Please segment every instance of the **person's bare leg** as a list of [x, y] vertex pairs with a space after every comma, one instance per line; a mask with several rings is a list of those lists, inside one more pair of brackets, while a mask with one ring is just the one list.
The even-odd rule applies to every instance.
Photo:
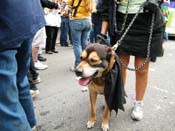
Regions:
[[[149, 64], [149, 63], [148, 61], [148, 63], [144, 65], [143, 69], [142, 69], [138, 71], [136, 71], [136, 101], [142, 101], [144, 97], [148, 81]], [[139, 57], [135, 57], [135, 67], [138, 67], [139, 66], [144, 62], [145, 58]]]
[[[130, 60], [130, 56], [128, 55], [118, 55], [118, 56], [122, 61], [125, 65], [128, 65]], [[127, 69], [122, 66], [121, 65], [122, 77], [124, 86], [125, 86], [127, 74]], [[127, 96], [126, 92], [125, 91], [125, 96]]]
[[[124, 64], [127, 65], [129, 64], [130, 56], [128, 55], [118, 55], [119, 59], [121, 59]], [[122, 65], [121, 67], [122, 73], [123, 82], [125, 86], [127, 73], [126, 67], [125, 69]]]
[[36, 62], [38, 61], [38, 52], [39, 48], [37, 47], [32, 47], [32, 53], [33, 61]]
[[[147, 85], [148, 79], [149, 66], [149, 62], [147, 63], [146, 63], [142, 69], [135, 72], [136, 76], [136, 101], [134, 102], [134, 106], [131, 114], [131, 118], [138, 121], [143, 119], [143, 100], [145, 93]], [[144, 63], [145, 59], [146, 58], [138, 57], [136, 55], [135, 60], [135, 66], [136, 68], [140, 66], [140, 65]]]

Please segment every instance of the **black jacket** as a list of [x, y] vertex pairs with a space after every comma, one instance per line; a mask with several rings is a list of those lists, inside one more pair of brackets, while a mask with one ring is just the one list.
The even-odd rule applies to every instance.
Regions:
[[124, 111], [124, 106], [122, 106], [126, 103], [125, 98], [124, 87], [122, 77], [120, 66], [118, 61], [116, 58], [116, 62], [115, 62], [113, 67], [112, 70], [105, 75], [105, 86], [104, 93], [105, 99], [109, 108], [110, 112], [111, 110], [115, 110], [117, 115], [118, 112], [118, 109], [120, 109]]
[[114, 0], [103, 0], [102, 5], [103, 8], [102, 13], [102, 17], [103, 21], [108, 21], [109, 25], [109, 32], [110, 36], [114, 31], [115, 25], [113, 24], [116, 24], [112, 22], [115, 22], [113, 20], [115, 17], [114, 18], [115, 14], [113, 14], [117, 12], [115, 11], [116, 9], [114, 4]]
[[54, 9], [52, 8], [57, 9], [58, 9], [58, 4], [57, 3], [46, 0], [40, 0], [41, 2], [42, 7], [46, 7], [50, 9]]

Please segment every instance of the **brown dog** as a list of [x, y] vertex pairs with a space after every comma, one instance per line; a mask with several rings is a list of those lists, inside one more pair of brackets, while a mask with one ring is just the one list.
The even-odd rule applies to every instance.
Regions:
[[[89, 119], [87, 123], [87, 128], [91, 128], [94, 126], [96, 119], [96, 103], [97, 95], [100, 94], [104, 94], [104, 89], [105, 85], [104, 78], [105, 80], [105, 75], [112, 69], [115, 62], [115, 58], [116, 56], [114, 51], [109, 47], [104, 45], [98, 44], [90, 44], [83, 52], [81, 56], [81, 61], [79, 65], [77, 67], [75, 72], [76, 74], [79, 78], [79, 84], [83, 86], [89, 85], [87, 86], [89, 87], [90, 103], [91, 107]], [[103, 131], [107, 131], [109, 128], [109, 109], [107, 104], [106, 102], [105, 107], [103, 114], [102, 126], [101, 124], [101, 126]]]

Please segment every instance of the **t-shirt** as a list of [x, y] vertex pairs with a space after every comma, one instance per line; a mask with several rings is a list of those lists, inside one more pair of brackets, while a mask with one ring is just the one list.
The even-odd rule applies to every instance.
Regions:
[[[82, 0], [78, 8], [77, 9], [76, 15], [71, 17], [70, 19], [72, 20], [77, 19], [86, 19], [91, 17], [91, 12], [89, 11], [87, 11], [86, 6], [86, 0]], [[68, 6], [77, 6], [79, 2], [79, 0], [68, 0]], [[71, 11], [73, 15], [75, 10], [75, 9], [72, 9]]]

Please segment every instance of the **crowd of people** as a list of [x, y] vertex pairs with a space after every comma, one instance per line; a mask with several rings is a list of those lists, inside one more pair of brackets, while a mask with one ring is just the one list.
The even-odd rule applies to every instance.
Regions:
[[30, 66], [29, 70], [28, 77], [30, 84], [30, 91], [33, 97], [37, 96], [40, 93], [38, 89], [36, 84], [40, 83], [41, 81], [39, 74], [37, 70], [44, 70], [48, 68], [48, 65], [43, 64], [42, 62], [46, 61], [47, 59], [42, 56], [42, 50], [44, 49], [46, 54], [50, 55], [54, 53], [58, 53], [58, 51], [56, 49], [56, 43], [58, 35], [58, 31], [60, 32], [59, 37], [60, 45], [68, 47], [70, 45], [70, 41], [68, 37], [69, 33], [69, 12], [68, 7], [66, 3], [66, 1], [58, 0], [55, 1], [41, 0], [41, 5], [42, 5], [45, 18], [46, 22], [46, 26], [45, 26], [38, 31], [35, 35], [32, 44], [32, 52]]
[[[0, 78], [1, 82], [0, 87], [0, 118], [2, 118], [0, 124], [0, 130], [7, 131], [36, 131], [36, 120], [31, 96], [34, 97], [40, 93], [36, 85], [41, 81], [38, 70], [44, 70], [48, 68], [48, 65], [42, 63], [47, 60], [42, 54], [43, 49], [48, 56], [59, 52], [55, 47], [58, 34], [58, 30], [60, 32], [59, 37], [60, 46], [67, 47], [72, 45], [75, 58], [74, 64], [71, 68], [71, 71], [75, 71], [77, 66], [80, 62], [80, 56], [83, 50], [87, 47], [88, 41], [92, 43], [97, 42], [111, 46], [118, 40], [120, 40], [121, 43], [116, 52], [124, 65], [128, 66], [131, 56], [135, 56], [135, 69], [144, 63], [143, 67], [139, 70], [135, 70], [136, 74], [136, 98], [131, 115], [132, 119], [139, 120], [143, 119], [143, 101], [148, 81], [148, 74], [149, 64], [151, 60], [156, 61], [157, 57], [163, 56], [163, 48], [162, 48], [164, 28], [165, 23], [161, 16], [159, 8], [162, 1], [158, 0], [154, 2], [150, 2], [145, 0], [119, 0], [118, 2], [115, 0], [91, 0], [39, 0], [24, 0], [12, 1], [8, 0], [4, 1], [0, 1]], [[121, 63], [121, 69], [123, 78], [123, 82], [125, 85], [127, 71], [125, 67]], [[132, 24], [130, 30], [126, 28], [130, 26], [131, 22], [136, 15], [138, 16]], [[124, 38], [122, 39], [117, 39], [118, 36]], [[151, 44], [151, 45], [148, 52], [148, 45]], [[152, 34], [149, 40], [150, 32]], [[154, 26], [150, 26], [153, 22]], [[87, 2], [93, 2], [90, 4]]]

